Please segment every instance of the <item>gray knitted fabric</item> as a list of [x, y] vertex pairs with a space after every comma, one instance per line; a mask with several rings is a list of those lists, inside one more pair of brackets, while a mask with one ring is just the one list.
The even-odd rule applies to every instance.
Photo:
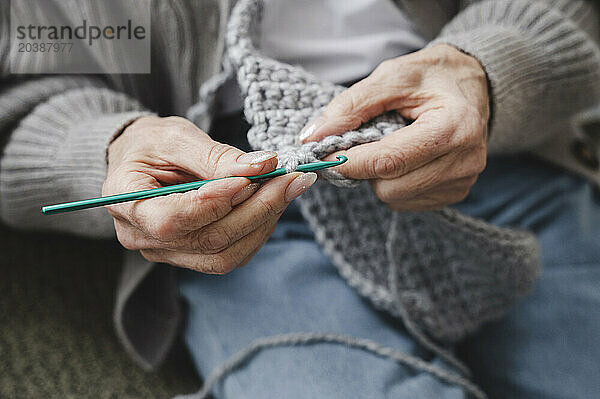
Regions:
[[[209, 374], [201, 391], [178, 399], [205, 399], [218, 382], [241, 366], [259, 351], [274, 347], [306, 345], [322, 343], [339, 344], [368, 352], [429, 373], [446, 382], [457, 385], [476, 398], [486, 398], [486, 394], [466, 378], [470, 373], [463, 364], [429, 337], [444, 341], [455, 341], [478, 328], [484, 322], [502, 315], [511, 304], [530, 289], [540, 271], [539, 250], [535, 237], [526, 232], [499, 228], [449, 209], [433, 212], [404, 213], [392, 212], [375, 196], [368, 183], [347, 180], [334, 170], [325, 170], [320, 173], [328, 182], [319, 181], [299, 199], [302, 213], [309, 222], [317, 240], [346, 280], [377, 307], [401, 318], [407, 329], [419, 342], [458, 369], [462, 375], [428, 363], [414, 356], [380, 345], [373, 341], [335, 334], [308, 332], [260, 338]], [[227, 33], [227, 57], [222, 74], [208, 82], [203, 95], [209, 104], [224, 79], [235, 70], [242, 94], [245, 98], [244, 109], [246, 118], [252, 126], [248, 133], [248, 141], [254, 149], [277, 151], [280, 165], [291, 171], [299, 165], [317, 160], [333, 152], [376, 140], [404, 126], [406, 122], [396, 113], [387, 113], [342, 136], [330, 136], [317, 143], [297, 144], [296, 137], [304, 125], [318, 114], [344, 88], [318, 79], [300, 68], [263, 57], [254, 46], [262, 10], [262, 0], [240, 0], [233, 10]], [[200, 104], [190, 111], [197, 118], [208, 106]]]
[[[318, 181], [300, 200], [303, 215], [309, 222], [320, 244], [349, 283], [377, 306], [404, 320], [414, 332], [423, 329], [429, 336], [442, 341], [456, 341], [477, 329], [482, 323], [501, 316], [514, 301], [529, 290], [540, 272], [539, 251], [535, 238], [527, 232], [499, 228], [461, 214], [449, 208], [431, 212], [402, 213], [390, 211], [374, 194], [368, 183], [348, 181], [331, 169], [321, 175], [330, 182]], [[298, 67], [284, 64], [262, 56], [252, 45], [261, 16], [262, 2], [257, 0], [241, 0], [233, 10], [227, 35], [228, 57], [237, 73], [238, 82], [245, 99], [245, 116], [252, 126], [248, 134], [249, 143], [256, 149], [278, 151], [280, 164], [291, 171], [300, 164], [317, 160], [330, 153], [375, 140], [404, 126], [402, 118], [396, 113], [385, 114], [353, 131], [337, 136], [330, 136], [319, 142], [297, 146], [296, 137], [302, 127], [321, 112], [333, 97], [345, 88], [322, 81]]]
[[[197, 98], [198, 84], [204, 82], [200, 95], [209, 100], [223, 80], [218, 76], [206, 81], [218, 71], [224, 29], [220, 23], [229, 16], [230, 0], [184, 2], [165, 0], [152, 10], [152, 75], [107, 75], [100, 79], [90, 76], [11, 76], [8, 69], [10, 8], [8, 2], [0, 2], [0, 111], [0, 135], [5, 143], [0, 161], [0, 220], [21, 229], [67, 232], [97, 238], [114, 238], [113, 219], [101, 209], [50, 218], [39, 215], [39, 205], [99, 196], [107, 168], [105, 156], [107, 143], [134, 119], [151, 111], [161, 115], [183, 115]], [[531, 237], [519, 244], [514, 235], [490, 227], [480, 223], [448, 211], [414, 214], [392, 214], [363, 186], [339, 191], [320, 182], [304, 195], [303, 206], [320, 242], [346, 277], [383, 308], [404, 316], [412, 332], [426, 331], [431, 338], [473, 328], [502, 309], [527, 286], [535, 273], [531, 263], [519, 261], [520, 251], [531, 243]], [[484, 1], [395, 0], [429, 41], [450, 44], [477, 58], [489, 76], [494, 113], [490, 125], [489, 153], [534, 151], [554, 164], [578, 171], [600, 185], [599, 171], [584, 170], [569, 149], [572, 136], [571, 117], [600, 100], [600, 60], [598, 15], [591, 1], [567, 0], [536, 1], [522, 0]], [[237, 36], [231, 37], [232, 58], [249, 95], [249, 119], [255, 126], [252, 136], [263, 131], [268, 141], [255, 147], [278, 147], [288, 169], [305, 157], [318, 157], [321, 153], [296, 149], [289, 139], [341, 88], [319, 80], [295, 68], [264, 59], [247, 43], [243, 15], [256, 6], [244, 2], [236, 12]], [[177, 309], [175, 286], [147, 287], [144, 278], [153, 267], [128, 255], [115, 306], [115, 322], [119, 336], [134, 360], [148, 369], [158, 366], [176, 330], [179, 311], [155, 313], [157, 300], [161, 309]], [[105, 3], [83, 2], [75, 9], [58, 0], [49, 0], [72, 19]], [[191, 119], [208, 132], [211, 100], [190, 109]], [[20, 65], [35, 62], [28, 53], [18, 53]], [[370, 140], [364, 127], [353, 140]], [[375, 136], [386, 133], [385, 125], [376, 125]], [[138, 7], [136, 1], [122, 1], [122, 7]], [[441, 323], [440, 315], [447, 315], [451, 321]], [[281, 136], [281, 142], [271, 142], [271, 136]], [[504, 265], [501, 260], [503, 254], [511, 255]], [[403, 120], [389, 114], [399, 126]], [[458, 322], [466, 314], [470, 323]], [[466, 249], [467, 244], [476, 247], [473, 253]], [[318, 151], [331, 151], [324, 145]]]

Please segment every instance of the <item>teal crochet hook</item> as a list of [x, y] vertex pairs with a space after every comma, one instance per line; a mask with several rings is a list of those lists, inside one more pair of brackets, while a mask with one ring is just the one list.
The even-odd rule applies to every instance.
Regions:
[[[213, 181], [227, 178], [228, 177], [192, 182], [152, 189], [114, 195], [51, 205], [44, 206], [40, 209], [44, 215], [49, 215], [91, 208], [131, 201], [151, 198], [176, 193], [181, 193], [197, 189], [207, 183]], [[344, 156], [337, 156], [337, 161], [323, 161], [299, 165], [296, 170], [302, 172], [310, 172], [340, 165], [347, 161], [348, 158]], [[278, 168], [271, 172], [259, 175], [251, 176], [240, 176], [253, 180], [267, 179], [286, 174], [285, 168]]]

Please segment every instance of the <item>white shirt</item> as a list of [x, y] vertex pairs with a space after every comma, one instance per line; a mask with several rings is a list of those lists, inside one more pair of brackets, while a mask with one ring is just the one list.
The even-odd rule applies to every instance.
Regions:
[[[365, 77], [373, 71], [378, 64], [387, 59], [396, 57], [424, 47], [426, 42], [416, 31], [413, 25], [402, 11], [390, 0], [265, 0], [263, 20], [258, 47], [260, 52], [269, 57], [288, 64], [299, 65], [308, 71], [325, 80], [336, 83], [345, 83]], [[224, 114], [241, 110], [242, 103], [237, 86], [229, 81], [224, 87], [220, 95], [220, 112]]]
[[413, 25], [399, 7], [390, 0], [266, 0], [259, 47], [261, 52], [267, 56], [289, 64], [299, 65], [323, 79], [336, 83], [348, 82], [364, 77], [374, 70], [377, 65], [386, 59], [393, 58], [424, 47], [426, 42], [416, 31]]

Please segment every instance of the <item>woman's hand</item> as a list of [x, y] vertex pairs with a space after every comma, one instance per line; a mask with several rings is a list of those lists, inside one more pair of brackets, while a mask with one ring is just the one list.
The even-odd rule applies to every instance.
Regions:
[[[299, 137], [302, 142], [318, 141], [329, 135], [342, 134], [387, 111], [395, 110], [413, 123], [375, 142], [356, 146], [344, 152], [350, 160], [336, 169], [348, 178], [370, 179], [376, 195], [394, 210], [409, 211], [436, 209], [462, 200], [485, 167], [489, 100], [485, 72], [477, 60], [448, 45], [437, 45], [414, 53], [383, 62], [371, 75], [351, 87], [332, 100], [321, 116], [305, 127]], [[337, 153], [328, 158], [334, 159]]]
[[[207, 273], [224, 274], [247, 263], [273, 232], [277, 221], [289, 203], [312, 185], [317, 177], [315, 173], [292, 173], [272, 179], [261, 186], [241, 177], [211, 182], [196, 190], [122, 204], [107, 206], [108, 211], [113, 217], [118, 239], [125, 248], [139, 251], [150, 261], [163, 262]], [[233, 147], [213, 141], [209, 136], [183, 117], [143, 117], [132, 123], [108, 148], [108, 174], [103, 187], [103, 195], [148, 189], [184, 182], [236, 175], [256, 175], [272, 171], [277, 165], [276, 153], [270, 152], [245, 153]]]

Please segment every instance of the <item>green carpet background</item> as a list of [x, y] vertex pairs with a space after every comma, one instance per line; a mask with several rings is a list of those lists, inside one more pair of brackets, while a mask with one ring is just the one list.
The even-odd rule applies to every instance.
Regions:
[[133, 363], [119, 345], [112, 323], [112, 309], [114, 302], [114, 294], [122, 253], [116, 241], [96, 241], [55, 234], [35, 234], [19, 232], [0, 226], [0, 398], [168, 398], [176, 394], [194, 392], [200, 385], [192, 364], [181, 343], [167, 361], [157, 372], [147, 373]]

